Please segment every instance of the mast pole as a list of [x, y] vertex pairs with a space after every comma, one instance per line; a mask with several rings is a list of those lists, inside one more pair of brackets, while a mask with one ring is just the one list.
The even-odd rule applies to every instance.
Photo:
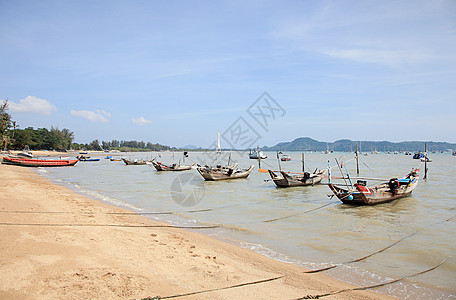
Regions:
[[259, 169], [261, 168], [261, 161], [259, 149], [259, 146], [257, 146], [257, 157], [258, 161]]
[[427, 143], [425, 143], [425, 152], [424, 156], [425, 162], [425, 167], [424, 178], [422, 179], [427, 180], [427, 170], [428, 172], [427, 163]]
[[302, 172], [305, 173], [305, 155], [303, 151], [302, 156]]
[[357, 174], [358, 177], [359, 175], [359, 167], [358, 152], [358, 145], [356, 144], [355, 148], [356, 158]]
[[279, 152], [277, 151], [276, 155], [277, 157], [279, 169], [280, 172], [281, 170], [281, 165], [279, 157]]

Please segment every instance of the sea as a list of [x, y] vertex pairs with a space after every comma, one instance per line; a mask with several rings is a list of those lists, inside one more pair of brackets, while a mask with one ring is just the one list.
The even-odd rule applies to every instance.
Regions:
[[[222, 165], [237, 163], [240, 169], [254, 164], [255, 168], [247, 179], [214, 182], [204, 181], [195, 169], [179, 172], [157, 172], [152, 165], [126, 165], [121, 161], [112, 161], [101, 156], [98, 162], [78, 162], [74, 167], [52, 168], [38, 168], [37, 172], [57, 183], [68, 187], [86, 196], [107, 203], [132, 210], [149, 218], [170, 223], [178, 226], [217, 227], [194, 230], [212, 237], [247, 248], [274, 259], [316, 270], [331, 266], [336, 267], [323, 272], [338, 279], [364, 287], [385, 283], [403, 278], [397, 282], [379, 287], [371, 290], [403, 299], [456, 299], [456, 157], [448, 153], [428, 153], [432, 161], [427, 163], [427, 178], [423, 180], [426, 164], [405, 154], [370, 153], [360, 154], [357, 164], [354, 153], [287, 152], [292, 161], [281, 162], [276, 152], [264, 152], [269, 157], [260, 161], [249, 159], [247, 152], [234, 151], [218, 154], [211, 152], [189, 152], [186, 158], [182, 152], [157, 152], [106, 154], [129, 159], [155, 159], [165, 164], [179, 163], [183, 164]], [[360, 177], [366, 177], [368, 187], [387, 179], [404, 177], [414, 168], [420, 168], [420, 182], [410, 197], [374, 206], [350, 206], [333, 197], [326, 178], [320, 185], [303, 187], [277, 188], [267, 173], [259, 171], [267, 169], [298, 172], [329, 168], [333, 177], [350, 176], [350, 180], [330, 179], [334, 183], [346, 184], [355, 183], [358, 169]], [[419, 274], [440, 264], [436, 269]]]

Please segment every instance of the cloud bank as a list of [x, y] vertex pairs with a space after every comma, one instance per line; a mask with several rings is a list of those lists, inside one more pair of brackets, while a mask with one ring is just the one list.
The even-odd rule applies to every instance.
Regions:
[[153, 121], [147, 120], [143, 117], [141, 115], [141, 117], [137, 119], [133, 118], [132, 117], [132, 122], [137, 125], [142, 126], [146, 125], [151, 123]]
[[79, 111], [71, 110], [71, 114], [74, 116], [81, 117], [86, 119], [92, 122], [106, 122], [110, 121], [108, 120], [111, 116], [111, 114], [103, 110], [98, 110], [94, 112], [92, 111], [87, 111], [83, 110]]
[[17, 103], [10, 101], [8, 102], [9, 108], [12, 112], [25, 112], [41, 114], [48, 115], [57, 110], [56, 106], [52, 104], [48, 101], [46, 99], [42, 99], [34, 96], [27, 96], [26, 98], [22, 99]]

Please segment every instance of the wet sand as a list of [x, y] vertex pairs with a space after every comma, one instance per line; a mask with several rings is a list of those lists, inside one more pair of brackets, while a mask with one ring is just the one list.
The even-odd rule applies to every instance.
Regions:
[[[279, 279], [256, 284], [196, 294], [182, 298], [191, 299], [294, 299], [310, 295], [319, 295], [356, 287], [321, 273], [315, 274], [305, 274], [303, 268], [271, 259], [246, 249], [217, 240], [201, 234], [180, 229], [154, 226], [170, 226], [134, 214], [130, 211], [87, 198], [65, 187], [55, 184], [37, 174], [33, 169], [0, 164], [0, 274], [0, 299], [138, 299], [158, 296], [162, 297], [228, 287], [283, 276]], [[371, 291], [350, 291], [331, 296], [326, 299], [391, 299], [387, 296]]]

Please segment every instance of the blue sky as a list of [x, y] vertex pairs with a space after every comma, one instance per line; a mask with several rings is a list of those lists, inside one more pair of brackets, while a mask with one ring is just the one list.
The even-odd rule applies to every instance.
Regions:
[[[10, 101], [10, 112], [21, 128], [57, 127], [71, 129], [79, 143], [101, 140], [144, 140], [173, 146], [194, 145], [208, 147], [216, 138], [217, 131], [224, 133], [241, 117], [258, 134], [258, 145], [271, 145], [305, 136], [329, 142], [339, 139], [404, 141], [411, 140], [456, 142], [456, 6], [454, 0], [380, 1], [21, 1], [0, 1], [0, 99]], [[266, 91], [285, 112], [268, 119], [267, 126], [262, 126], [246, 111]]]

